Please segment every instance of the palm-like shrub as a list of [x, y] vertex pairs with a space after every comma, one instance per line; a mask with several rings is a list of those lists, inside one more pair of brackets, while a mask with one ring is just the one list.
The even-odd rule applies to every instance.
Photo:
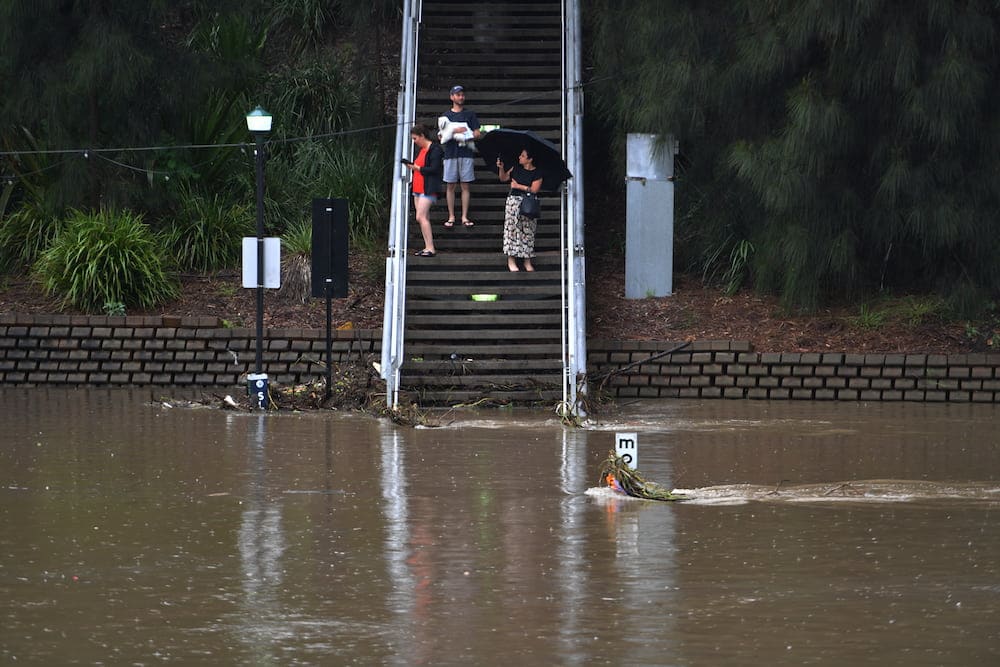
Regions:
[[202, 272], [238, 266], [241, 256], [241, 239], [245, 236], [255, 236], [254, 218], [249, 205], [231, 204], [217, 194], [207, 196], [189, 190], [183, 193], [180, 206], [175, 218], [165, 227], [165, 243], [178, 268]]
[[0, 272], [11, 272], [31, 265], [57, 236], [61, 226], [61, 221], [45, 212], [40, 206], [28, 203], [0, 220]]
[[36, 263], [35, 268], [47, 292], [86, 312], [99, 313], [104, 311], [106, 304], [121, 304], [126, 308], [150, 308], [177, 296], [177, 286], [166, 270], [161, 241], [143, 221], [142, 216], [131, 212], [102, 209], [94, 213], [72, 210], [64, 229]]
[[349, 201], [350, 214], [349, 221], [349, 234], [352, 247], [371, 248], [386, 233], [388, 213], [388, 191], [385, 176], [386, 171], [384, 159], [376, 153], [356, 146], [350, 149], [333, 152], [328, 163], [330, 196], [344, 198]]
[[270, 161], [268, 191], [274, 193], [274, 209], [268, 209], [268, 220], [278, 228], [291, 230], [302, 216], [308, 216], [312, 198], [343, 198], [349, 201], [349, 234], [351, 247], [357, 249], [371, 249], [384, 235], [387, 224], [388, 184], [386, 178], [386, 158], [368, 147], [344, 141], [332, 143], [317, 140], [298, 143], [292, 155]]
[[302, 220], [292, 224], [289, 229], [282, 237], [281, 284], [279, 292], [303, 303], [307, 301], [311, 293], [311, 274], [312, 228], [308, 221]]
[[0, 147], [15, 156], [2, 159], [3, 172], [17, 176], [0, 187], [0, 272], [16, 271], [31, 265], [58, 234], [62, 223], [61, 193], [53, 186], [52, 175], [59, 162], [45, 150], [50, 147], [38, 139], [24, 127], [0, 133]]

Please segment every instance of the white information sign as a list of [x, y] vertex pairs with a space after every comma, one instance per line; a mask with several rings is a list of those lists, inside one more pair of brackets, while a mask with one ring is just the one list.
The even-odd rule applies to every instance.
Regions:
[[623, 461], [633, 469], [637, 469], [638, 452], [637, 451], [637, 433], [633, 432], [626, 433], [615, 433], [615, 454], [623, 459]]
[[[281, 239], [274, 237], [266, 237], [264, 241], [264, 287], [274, 289], [280, 288], [280, 255]], [[242, 237], [242, 287], [247, 288], [257, 288], [257, 237]]]

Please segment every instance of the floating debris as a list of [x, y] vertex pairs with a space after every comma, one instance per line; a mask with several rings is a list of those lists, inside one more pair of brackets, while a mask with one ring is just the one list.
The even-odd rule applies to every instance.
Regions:
[[645, 480], [638, 472], [627, 465], [622, 457], [616, 455], [612, 450], [602, 463], [600, 471], [600, 483], [606, 485], [617, 492], [633, 497], [651, 500], [670, 501], [684, 500], [686, 496], [675, 493], [658, 484]]

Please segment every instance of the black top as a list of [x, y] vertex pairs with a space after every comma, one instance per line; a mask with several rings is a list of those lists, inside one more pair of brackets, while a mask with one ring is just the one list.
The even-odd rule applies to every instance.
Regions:
[[443, 151], [441, 145], [433, 141], [428, 148], [424, 166], [420, 167], [420, 173], [424, 179], [423, 194], [432, 194], [444, 191], [443, 180]]
[[[532, 183], [543, 178], [542, 172], [539, 169], [527, 170], [519, 164], [514, 166], [511, 172], [511, 178], [512, 182], [516, 181], [519, 185], [528, 185], [530, 189]], [[520, 195], [525, 195], [524, 191], [512, 188], [511, 194]]]
[[[480, 123], [475, 112], [464, 108], [461, 112], [455, 112], [449, 109], [442, 114], [451, 121], [466, 124], [470, 130], [476, 130], [480, 128]], [[474, 158], [474, 152], [467, 146], [460, 146], [457, 141], [452, 140], [444, 144], [444, 155], [445, 159], [449, 159], [463, 157]]]

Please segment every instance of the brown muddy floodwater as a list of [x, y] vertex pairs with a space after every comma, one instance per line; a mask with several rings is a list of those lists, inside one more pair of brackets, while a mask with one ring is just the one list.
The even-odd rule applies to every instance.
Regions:
[[[954, 405], [689, 401], [635, 403], [589, 429], [567, 429], [545, 412], [496, 410], [450, 414], [443, 428], [407, 428], [353, 413], [247, 415], [162, 402], [149, 392], [3, 388], [0, 396], [0, 663], [50, 665], [964, 665], [1000, 665], [1000, 444], [993, 405]], [[597, 489], [597, 470], [619, 430], [639, 434], [639, 470], [654, 482], [686, 490], [690, 500], [668, 504], [622, 498]]]

